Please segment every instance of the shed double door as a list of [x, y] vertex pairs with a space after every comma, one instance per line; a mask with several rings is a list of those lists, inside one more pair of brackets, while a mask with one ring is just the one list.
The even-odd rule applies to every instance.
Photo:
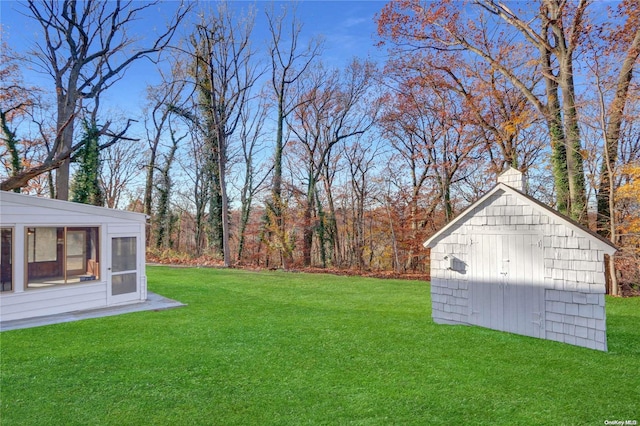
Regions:
[[542, 237], [536, 234], [510, 234], [504, 235], [483, 234], [472, 237], [469, 260], [469, 322], [475, 325], [535, 337], [544, 337], [544, 314], [545, 308], [543, 278], [544, 269], [543, 260]]

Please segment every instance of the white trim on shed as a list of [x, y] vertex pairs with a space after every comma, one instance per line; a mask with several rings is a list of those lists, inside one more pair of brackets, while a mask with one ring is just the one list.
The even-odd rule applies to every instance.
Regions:
[[2, 285], [0, 293], [0, 322], [141, 302], [146, 300], [145, 249], [145, 236], [146, 218], [144, 214], [123, 211], [2, 191], [0, 195], [0, 224], [2, 228]]

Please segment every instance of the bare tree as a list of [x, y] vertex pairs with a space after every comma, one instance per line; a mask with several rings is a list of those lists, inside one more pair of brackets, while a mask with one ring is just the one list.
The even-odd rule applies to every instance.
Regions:
[[[273, 10], [267, 12], [267, 17], [271, 39], [269, 49], [271, 61], [271, 81], [276, 107], [276, 134], [274, 158], [274, 168], [272, 184], [272, 196], [267, 208], [271, 221], [276, 222], [271, 224], [271, 237], [277, 240], [274, 245], [280, 248], [280, 264], [285, 269], [292, 260], [287, 245], [283, 212], [282, 187], [282, 164], [284, 144], [284, 129], [286, 117], [298, 106], [294, 95], [295, 85], [316, 57], [320, 54], [321, 44], [319, 40], [311, 40], [306, 47], [299, 47], [302, 25], [295, 16], [295, 10], [291, 19], [287, 19], [287, 12], [285, 8], [280, 15], [276, 16]], [[289, 29], [283, 28], [289, 24]]]
[[232, 12], [226, 3], [219, 3], [216, 18], [211, 24], [204, 21], [196, 27], [196, 32], [193, 37], [196, 79], [201, 102], [200, 109], [205, 117], [207, 137], [210, 151], [215, 155], [220, 198], [220, 217], [222, 228], [222, 249], [225, 267], [231, 266], [229, 209], [226, 180], [230, 137], [234, 134], [242, 115], [242, 110], [249, 97], [249, 93], [259, 75], [256, 71], [250, 42], [250, 38], [254, 23], [254, 14], [250, 11], [244, 20], [236, 21]]
[[[433, 201], [427, 202], [427, 208], [419, 208], [425, 192], [434, 187], [432, 178], [435, 174], [434, 156], [430, 152], [434, 147], [437, 140], [445, 131], [439, 122], [437, 116], [429, 111], [429, 91], [423, 87], [400, 84], [396, 93], [391, 94], [385, 103], [385, 109], [381, 122], [382, 132], [396, 153], [392, 158], [391, 163], [398, 163], [398, 169], [405, 171], [400, 175], [409, 176], [409, 181], [402, 187], [411, 193], [407, 196], [409, 207], [409, 217], [412, 235], [411, 240], [411, 249], [417, 248], [414, 253], [409, 253], [407, 267], [411, 268], [415, 265], [422, 241], [418, 241], [423, 235], [422, 230], [427, 224], [426, 217], [432, 217], [439, 203], [439, 198], [433, 196]], [[388, 198], [383, 199], [388, 214]]]
[[242, 111], [239, 134], [241, 163], [243, 168], [242, 174], [243, 178], [240, 193], [241, 210], [239, 219], [237, 260], [241, 262], [245, 244], [245, 235], [252, 209], [253, 200], [257, 193], [271, 173], [272, 169], [259, 173], [260, 168], [256, 160], [260, 151], [264, 148], [262, 142], [265, 135], [265, 122], [268, 110], [266, 105], [264, 96], [259, 96], [257, 104], [247, 102]]
[[343, 140], [364, 134], [374, 124], [377, 114], [376, 100], [368, 98], [376, 70], [372, 63], [355, 60], [342, 72], [328, 70], [320, 64], [312, 68], [308, 77], [304, 79], [303, 87], [299, 92], [298, 105], [291, 117], [290, 127], [302, 148], [301, 161], [306, 172], [306, 204], [304, 212], [303, 259], [305, 266], [310, 266], [314, 232], [318, 235], [322, 266], [326, 266], [324, 222], [321, 218], [314, 220], [313, 215], [314, 206], [317, 206], [317, 213], [322, 216], [321, 211], [322, 206], [318, 197], [317, 185], [334, 146]]
[[[371, 139], [359, 138], [354, 143], [344, 147], [343, 151], [348, 168], [348, 182], [350, 197], [350, 227], [347, 231], [351, 240], [346, 244], [347, 256], [351, 264], [361, 269], [367, 264], [364, 257], [366, 246], [366, 208], [373, 198], [374, 181], [372, 175], [380, 154], [380, 148]], [[392, 239], [395, 249], [395, 234]]]
[[178, 136], [169, 122], [169, 131], [171, 142], [168, 152], [163, 155], [163, 160], [158, 168], [160, 173], [157, 180], [156, 189], [158, 193], [158, 202], [156, 224], [156, 248], [171, 248], [171, 243], [172, 214], [171, 211], [171, 195], [173, 188], [173, 180], [171, 176], [171, 170], [179, 144], [182, 140], [188, 136], [188, 132], [181, 136]]
[[195, 243], [196, 254], [201, 255], [206, 245], [206, 220], [207, 206], [209, 202], [211, 184], [207, 180], [208, 176], [207, 169], [209, 160], [208, 156], [202, 154], [206, 151], [205, 143], [202, 133], [194, 126], [190, 126], [191, 140], [190, 148], [188, 154], [189, 158], [184, 161], [183, 168], [184, 173], [189, 176], [192, 183], [192, 198], [195, 208], [195, 216], [194, 221], [195, 233], [194, 237]]
[[110, 208], [119, 208], [121, 205], [122, 195], [129, 189], [131, 184], [141, 173], [144, 166], [144, 160], [142, 157], [143, 150], [139, 141], [134, 141], [128, 144], [120, 143], [116, 144], [108, 148], [101, 153], [101, 157], [102, 169], [100, 175], [100, 184], [102, 189], [105, 205]]
[[173, 113], [180, 109], [182, 104], [183, 91], [186, 83], [183, 69], [178, 58], [171, 65], [170, 75], [163, 75], [163, 80], [160, 84], [147, 87], [148, 101], [144, 123], [149, 152], [149, 157], [147, 164], [144, 197], [144, 213], [148, 215], [152, 214], [154, 175], [157, 169], [157, 158], [161, 147], [161, 143], [169, 129], [169, 125]]
[[29, 0], [27, 6], [30, 14], [44, 31], [44, 42], [36, 44], [32, 60], [53, 78], [55, 88], [57, 109], [56, 124], [56, 135], [50, 155], [42, 165], [23, 173], [25, 179], [46, 171], [56, 169], [56, 198], [67, 199], [69, 190], [69, 173], [70, 157], [76, 148], [73, 144], [74, 125], [84, 100], [91, 100], [110, 87], [121, 78], [129, 65], [138, 60], [160, 51], [168, 45], [178, 25], [190, 10], [191, 6], [181, 4], [165, 30], [161, 32], [149, 46], [135, 47], [135, 40], [129, 36], [128, 29], [144, 10], [154, 6], [159, 2], [141, 3], [133, 1], [80, 1], [70, 0], [60, 1], [50, 0], [39, 2]]
[[[407, 2], [392, 2], [387, 4], [380, 17], [379, 26], [381, 34], [389, 36], [397, 45], [429, 50], [444, 54], [465, 56], [461, 52], [469, 52], [503, 76], [512, 86], [518, 90], [546, 121], [552, 148], [552, 162], [556, 187], [558, 210], [586, 224], [586, 193], [582, 154], [582, 147], [578, 125], [573, 67], [577, 49], [588, 26], [585, 20], [585, 13], [590, 1], [580, 0], [576, 3], [559, 0], [540, 0], [537, 14], [510, 9], [505, 3], [492, 0], [479, 0], [475, 2], [478, 14], [466, 21], [455, 3], [440, 1], [423, 3], [418, 0], [412, 0]], [[538, 86], [531, 87], [521, 76], [523, 68], [534, 68], [544, 86], [544, 95], [539, 94]], [[526, 52], [529, 57], [525, 60], [515, 63], [511, 59], [519, 51]], [[490, 18], [495, 20], [489, 25]]]

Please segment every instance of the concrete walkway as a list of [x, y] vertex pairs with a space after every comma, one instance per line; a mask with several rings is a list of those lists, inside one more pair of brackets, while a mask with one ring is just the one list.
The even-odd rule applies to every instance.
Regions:
[[184, 306], [187, 306], [182, 303], [148, 291], [146, 302], [138, 303], [102, 308], [84, 311], [79, 311], [39, 317], [26, 319], [0, 322], [0, 331], [4, 331], [42, 326], [47, 325], [81, 320], [86, 319], [118, 315], [128, 313], [153, 310], [162, 310]]

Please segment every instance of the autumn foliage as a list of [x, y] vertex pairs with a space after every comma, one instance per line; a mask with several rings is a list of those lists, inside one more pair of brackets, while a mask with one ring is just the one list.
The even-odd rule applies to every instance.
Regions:
[[[182, 41], [173, 25], [149, 51], [160, 53], [159, 70], [163, 82], [149, 88], [139, 136], [123, 131], [114, 150], [100, 149], [100, 164], [108, 165], [99, 177], [109, 205], [140, 210], [151, 217], [148, 231], [149, 261], [190, 265], [313, 270], [384, 275], [414, 274], [428, 276], [430, 255], [421, 244], [494, 186], [497, 175], [507, 167], [516, 167], [528, 177], [527, 193], [596, 231], [621, 247], [613, 263], [624, 291], [638, 290], [640, 246], [640, 87], [636, 76], [640, 47], [640, 8], [637, 1], [603, 2], [544, 0], [531, 2], [395, 0], [380, 5], [373, 42], [378, 45], [384, 61], [355, 58], [340, 65], [323, 55], [322, 38], [307, 34], [293, 7], [242, 10], [194, 3], [175, 14], [173, 24], [192, 18], [198, 23]], [[23, 82], [20, 59], [3, 46], [0, 66], [2, 127], [1, 180], [5, 188], [54, 195], [59, 160], [70, 164], [72, 173], [80, 166], [75, 152], [53, 161], [61, 145], [61, 126], [70, 134], [83, 117], [96, 116], [99, 123], [109, 123], [110, 113], [101, 107], [98, 95], [109, 90], [116, 67], [109, 65], [109, 52], [101, 63], [109, 77], [88, 80], [76, 87], [66, 124], [38, 98], [41, 93]], [[46, 27], [59, 38], [61, 52], [73, 45], [73, 34], [65, 36], [63, 28]], [[267, 43], [255, 43], [254, 23], [263, 18]], [[76, 146], [81, 134], [64, 136], [64, 149]], [[107, 2], [106, 17], [125, 13]], [[123, 61], [130, 64], [145, 55], [143, 49]], [[41, 89], [50, 96], [60, 95], [54, 86]], [[26, 171], [36, 171], [25, 181], [14, 178]], [[133, 10], [143, 14], [148, 5]]]

